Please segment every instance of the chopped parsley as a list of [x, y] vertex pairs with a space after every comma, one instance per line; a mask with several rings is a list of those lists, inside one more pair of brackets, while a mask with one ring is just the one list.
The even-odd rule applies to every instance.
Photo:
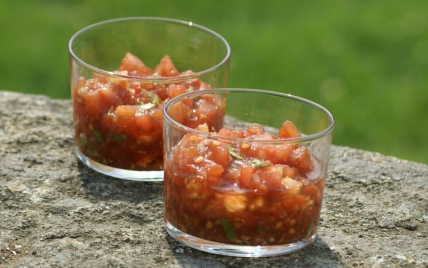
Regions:
[[223, 218], [222, 220], [222, 224], [223, 230], [225, 234], [228, 239], [228, 240], [232, 242], [236, 240], [236, 236], [235, 232], [233, 228], [229, 222], [229, 221]]
[[244, 158], [236, 152], [234, 148], [230, 145], [229, 144], [225, 144], [228, 148], [229, 149], [229, 153], [234, 157], [241, 160], [244, 160]]
[[153, 108], [157, 106], [155, 103], [150, 102], [148, 103], [143, 104], [139, 106], [138, 107], [138, 108], [144, 110], [148, 110]]
[[93, 148], [88, 148], [86, 151], [87, 154], [94, 157], [98, 157], [100, 156], [98, 152]]
[[151, 101], [147, 103], [142, 104], [139, 106], [138, 107], [139, 109], [146, 110], [151, 109], [161, 104], [161, 100], [158, 95], [152, 92], [148, 91], [144, 89], [142, 89], [142, 93], [143, 91], [146, 95], [150, 97]]
[[305, 239], [309, 238], [309, 237], [312, 232], [313, 226], [314, 222], [313, 224], [313, 218], [311, 218], [308, 229], [306, 234]]
[[88, 139], [86, 137], [80, 136], [78, 142], [80, 146], [84, 146], [88, 144]]
[[256, 168], [263, 168], [271, 166], [272, 164], [271, 162], [267, 160], [268, 161], [264, 161], [259, 159], [254, 159], [252, 163], [254, 164]]
[[93, 130], [93, 135], [96, 141], [100, 143], [104, 141], [103, 140], [101, 133], [95, 130]]
[[112, 140], [113, 142], [117, 142], [124, 141], [127, 139], [127, 136], [123, 135], [119, 135], [112, 137], [111, 141]]

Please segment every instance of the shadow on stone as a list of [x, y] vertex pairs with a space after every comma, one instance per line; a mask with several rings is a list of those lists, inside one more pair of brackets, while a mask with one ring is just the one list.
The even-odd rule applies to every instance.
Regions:
[[347, 267], [340, 259], [338, 254], [330, 250], [330, 249], [326, 242], [319, 237], [317, 237], [313, 244], [297, 252], [286, 255], [262, 258], [244, 258], [230, 257], [211, 254], [188, 247], [180, 243], [170, 236], [168, 235], [167, 240], [168, 244], [176, 259], [179, 265], [183, 267], [203, 267], [207, 268], [216, 267], [233, 267], [237, 268], [244, 267]]
[[78, 162], [78, 176], [82, 182], [82, 186], [89, 201], [94, 202], [118, 200], [136, 204], [149, 200], [156, 200], [163, 199], [163, 182], [139, 182], [123, 180], [118, 179], [101, 174], [91, 169], [79, 161]]

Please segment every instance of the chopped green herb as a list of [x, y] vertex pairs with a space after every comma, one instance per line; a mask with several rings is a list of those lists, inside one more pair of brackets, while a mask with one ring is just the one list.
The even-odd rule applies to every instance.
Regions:
[[99, 155], [99, 153], [93, 148], [88, 148], [86, 151], [86, 152], [88, 155], [98, 157]]
[[102, 141], [103, 143], [103, 139], [101, 133], [95, 130], [93, 131], [93, 135], [97, 142], [101, 143]]
[[127, 136], [123, 135], [116, 135], [118, 136], [114, 136], [111, 140], [115, 142], [118, 142], [123, 141], [127, 139]]
[[263, 225], [258, 226], [256, 227], [257, 231], [261, 231], [266, 229], [265, 228]]
[[157, 105], [151, 102], [150, 103], [146, 103], [139, 106], [137, 107], [140, 109], [144, 110], [148, 110], [153, 108]]
[[232, 242], [236, 240], [236, 236], [235, 232], [233, 228], [228, 221], [229, 220], [223, 219], [222, 220], [222, 225], [224, 233], [225, 233], [227, 238]]
[[140, 109], [146, 110], [147, 109], [151, 109], [160, 104], [161, 104], [161, 100], [157, 94], [151, 92], [144, 89], [141, 90], [146, 94], [146, 95], [150, 97], [151, 101], [151, 102], [140, 105], [139, 108]]
[[236, 152], [234, 148], [230, 145], [229, 144], [225, 144], [228, 148], [229, 149], [229, 153], [234, 157], [241, 160], [244, 160], [244, 158], [237, 153]]
[[155, 95], [152, 101], [153, 103], [158, 105], [161, 104], [161, 99], [157, 96], [159, 95]]
[[272, 164], [271, 162], [267, 160], [268, 161], [263, 161], [259, 159], [255, 159], [254, 161], [253, 159], [253, 164], [254, 164], [256, 168], [263, 168], [271, 166]]
[[82, 137], [83, 136], [79, 137], [79, 138], [78, 142], [80, 146], [86, 146], [84, 145], [88, 144], [88, 139], [86, 137]]
[[312, 232], [313, 226], [314, 222], [313, 224], [313, 218], [311, 218], [308, 229], [306, 235], [305, 239], [309, 238], [309, 237]]

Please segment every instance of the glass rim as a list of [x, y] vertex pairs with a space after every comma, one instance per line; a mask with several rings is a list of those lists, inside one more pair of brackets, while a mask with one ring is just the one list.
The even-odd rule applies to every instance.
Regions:
[[[241, 141], [260, 143], [301, 143], [315, 140], [328, 135], [333, 131], [335, 124], [335, 120], [332, 113], [324, 107], [319, 104], [301, 97], [285, 93], [273, 91], [256, 89], [228, 88], [216, 88], [214, 89], [201, 90], [185, 93], [177, 96], [168, 101], [163, 108], [163, 112], [164, 120], [172, 125], [176, 128], [188, 132], [197, 134], [212, 139], [220, 139], [228, 141], [232, 143], [238, 143]], [[326, 115], [329, 120], [329, 125], [324, 129], [313, 134], [292, 138], [269, 140], [249, 140], [245, 138], [238, 138], [222, 136], [217, 134], [208, 134], [198, 130], [185, 126], [171, 118], [167, 112], [167, 110], [170, 106], [187, 97], [194, 97], [207, 94], [228, 93], [230, 92], [241, 93], [254, 93], [275, 96], [289, 99], [311, 105], [319, 110]]]
[[[203, 26], [193, 23], [194, 22], [175, 19], [158, 17], [127, 17], [123, 18], [119, 18], [102, 21], [89, 25], [81, 29], [74, 34], [69, 41], [68, 48], [70, 56], [80, 64], [100, 74], [112, 77], [131, 80], [137, 80], [151, 82], [163, 82], [185, 80], [196, 78], [216, 70], [227, 63], [230, 58], [231, 53], [231, 49], [226, 39], [216, 32]], [[101, 69], [89, 64], [77, 57], [72, 48], [75, 40], [83, 33], [99, 26], [117, 22], [122, 22], [124, 21], [151, 21], [164, 22], [186, 26], [195, 28], [201, 31], [205, 32], [214, 36], [220, 40], [226, 48], [226, 56], [217, 64], [205, 70], [186, 75], [182, 75], [171, 77], [158, 77], [156, 78], [152, 76], [136, 76], [119, 74]]]

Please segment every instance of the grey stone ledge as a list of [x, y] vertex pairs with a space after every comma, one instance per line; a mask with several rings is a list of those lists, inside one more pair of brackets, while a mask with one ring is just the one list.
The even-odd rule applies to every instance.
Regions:
[[48, 97], [0, 91], [0, 267], [246, 267], [428, 267], [428, 166], [370, 152], [337, 146], [332, 147], [329, 176], [327, 180], [318, 239], [311, 245], [299, 252], [283, 256], [267, 258], [236, 258], [213, 255], [188, 248], [169, 237], [163, 227], [163, 194], [162, 183], [145, 183], [116, 180], [92, 171], [78, 161], [73, 150], [71, 104], [70, 100], [53, 100]]

